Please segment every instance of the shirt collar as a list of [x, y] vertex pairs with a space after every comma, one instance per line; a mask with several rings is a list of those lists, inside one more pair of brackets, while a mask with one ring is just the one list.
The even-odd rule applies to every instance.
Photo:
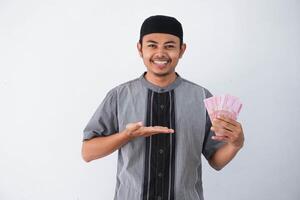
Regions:
[[165, 87], [160, 87], [156, 85], [155, 85], [147, 80], [146, 81], [145, 74], [148, 72], [144, 72], [140, 77], [140, 80], [143, 85], [147, 88], [155, 92], [161, 93], [170, 91], [174, 89], [178, 86], [179, 86], [182, 81], [182, 79], [178, 73], [176, 73], [177, 77], [174, 82], [173, 82], [167, 86]]

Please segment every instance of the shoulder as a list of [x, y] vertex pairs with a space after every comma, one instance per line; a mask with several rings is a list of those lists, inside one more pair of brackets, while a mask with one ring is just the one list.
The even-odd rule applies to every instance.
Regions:
[[182, 87], [186, 90], [193, 92], [199, 92], [203, 94], [206, 98], [212, 96], [211, 92], [206, 88], [198, 84], [184, 78], [182, 78]]
[[141, 84], [140, 83], [140, 78], [137, 78], [130, 80], [126, 82], [122, 83], [111, 89], [108, 93], [108, 95], [112, 95], [114, 96], [119, 94], [120, 93], [121, 93], [126, 90], [126, 91], [129, 90], [137, 89], [139, 88]]
[[130, 80], [121, 84], [114, 88], [118, 90], [119, 89], [125, 88], [128, 87], [132, 87], [137, 86], [140, 82], [140, 78], [137, 78]]

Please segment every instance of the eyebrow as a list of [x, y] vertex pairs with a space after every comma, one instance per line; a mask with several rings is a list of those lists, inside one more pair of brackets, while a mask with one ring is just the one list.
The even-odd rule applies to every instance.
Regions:
[[[176, 44], [176, 42], [171, 40], [164, 43], [165, 44]], [[145, 42], [150, 43], [158, 44], [159, 43], [153, 40], [149, 40]]]

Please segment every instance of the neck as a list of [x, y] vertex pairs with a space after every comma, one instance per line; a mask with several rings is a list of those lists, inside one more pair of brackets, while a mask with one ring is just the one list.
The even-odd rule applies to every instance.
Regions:
[[170, 74], [163, 76], [159, 76], [152, 74], [148, 72], [147, 72], [145, 76], [145, 79], [151, 83], [155, 85], [164, 88], [162, 87], [166, 87], [175, 81], [177, 77], [176, 73], [174, 72]]

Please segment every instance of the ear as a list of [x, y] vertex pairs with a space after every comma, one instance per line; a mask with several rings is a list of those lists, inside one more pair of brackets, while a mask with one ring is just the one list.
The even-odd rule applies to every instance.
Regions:
[[137, 45], [137, 49], [141, 58], [143, 57], [142, 48], [142, 46], [140, 42], [138, 42]]
[[186, 45], [184, 42], [181, 46], [179, 58], [181, 58], [183, 55], [186, 49]]

